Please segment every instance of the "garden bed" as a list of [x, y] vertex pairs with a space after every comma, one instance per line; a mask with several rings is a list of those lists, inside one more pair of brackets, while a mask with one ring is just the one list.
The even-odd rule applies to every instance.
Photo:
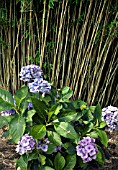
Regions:
[[[0, 130], [0, 170], [15, 170], [15, 158], [19, 157], [18, 156], [18, 155], [15, 151], [15, 146], [10, 144], [7, 139], [1, 138], [2, 130], [1, 128]], [[106, 152], [106, 158], [107, 156], [106, 162], [104, 166], [105, 167], [100, 168], [98, 169], [100, 170], [118, 170], [118, 131], [113, 133], [112, 133], [108, 135], [109, 139], [108, 150]], [[89, 170], [99, 170], [97, 169], [99, 168], [94, 167], [90, 167]]]

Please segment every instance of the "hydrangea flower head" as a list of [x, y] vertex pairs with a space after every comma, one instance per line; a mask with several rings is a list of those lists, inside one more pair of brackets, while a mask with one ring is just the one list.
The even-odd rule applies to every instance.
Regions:
[[117, 130], [118, 128], [118, 108], [110, 105], [110, 106], [107, 107], [102, 109], [102, 119], [105, 123], [106, 121], [107, 127], [108, 125], [108, 130], [112, 132], [113, 130]]
[[30, 151], [32, 151], [35, 147], [36, 142], [33, 138], [33, 137], [28, 134], [25, 134], [25, 135], [21, 137], [18, 143], [16, 150], [16, 152], [20, 154], [21, 155], [22, 155], [27, 152]]
[[47, 139], [49, 138], [46, 138], [42, 141], [38, 141], [37, 145], [36, 146], [37, 149], [41, 149], [42, 151], [47, 152], [48, 148], [48, 144], [51, 142]]
[[77, 155], [81, 157], [84, 163], [92, 161], [92, 159], [96, 159], [96, 155], [98, 151], [98, 150], [95, 144], [95, 139], [93, 138], [87, 137], [83, 137], [83, 139], [79, 141], [77, 147], [76, 146]]
[[15, 114], [17, 112], [13, 109], [9, 110], [2, 111], [0, 112], [1, 116], [9, 116]]
[[43, 78], [38, 79], [38, 78], [33, 81], [35, 82], [29, 83], [28, 82], [28, 86], [30, 90], [30, 92], [36, 93], [40, 92], [45, 95], [45, 93], [46, 93], [50, 92], [51, 88], [50, 84], [45, 80], [41, 79]]
[[20, 77], [21, 77], [20, 80], [23, 80], [25, 82], [31, 82], [36, 78], [42, 78], [43, 73], [40, 67], [33, 64], [29, 65], [28, 65], [21, 68]]

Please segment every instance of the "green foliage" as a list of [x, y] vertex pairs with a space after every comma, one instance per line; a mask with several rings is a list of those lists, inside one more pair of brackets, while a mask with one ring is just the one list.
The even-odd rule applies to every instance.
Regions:
[[13, 108], [14, 106], [14, 100], [11, 94], [11, 93], [4, 89], [0, 88], [0, 111], [9, 110]]
[[6, 125], [8, 125], [8, 122], [6, 118], [2, 116], [0, 116], [0, 128], [1, 128]]
[[34, 125], [31, 130], [31, 135], [36, 139], [41, 139], [45, 137], [46, 133], [46, 126], [44, 125]]
[[59, 122], [61, 123], [56, 123], [54, 127], [57, 133], [62, 136], [66, 138], [73, 139], [78, 139], [78, 135], [74, 129], [72, 125], [67, 122]]
[[15, 143], [17, 143], [22, 135], [24, 134], [26, 125], [24, 117], [18, 116], [16, 116], [16, 117], [12, 119], [9, 125], [9, 132], [10, 136]]
[[[4, 117], [0, 116], [0, 127], [5, 127], [3, 126], [8, 125], [9, 129], [7, 134], [4, 134], [4, 136], [8, 136], [14, 143], [18, 143], [19, 140], [24, 134], [29, 133], [35, 140], [37, 144], [38, 141], [43, 142], [48, 138], [49, 141], [47, 151], [35, 148], [31, 153], [29, 152], [25, 153], [19, 157], [16, 163], [16, 168], [20, 170], [31, 169], [40, 169], [49, 170], [53, 169], [58, 170], [73, 170], [77, 166], [86, 167], [90, 164], [85, 164], [81, 159], [76, 153], [76, 147], [79, 141], [84, 137], [89, 136], [98, 139], [103, 146], [107, 147], [108, 141], [107, 136], [104, 130], [106, 123], [101, 120], [101, 107], [99, 103], [97, 106], [88, 106], [86, 102], [79, 100], [72, 101], [70, 100], [73, 93], [68, 86], [56, 90], [53, 86], [50, 93], [43, 96], [40, 94], [35, 94], [28, 92], [28, 87], [24, 86], [17, 90], [13, 98], [11, 94], [5, 90], [0, 89], [1, 109], [5, 110], [13, 108], [16, 110], [16, 114], [14, 115]], [[104, 154], [102, 150], [98, 144], [97, 145], [98, 150], [96, 161], [100, 164], [104, 164]], [[27, 107], [29, 102], [32, 102], [33, 106], [29, 111]], [[14, 99], [16, 100], [16, 105], [14, 105]], [[58, 151], [58, 148], [61, 148], [61, 151]]]
[[61, 153], [58, 152], [57, 155], [56, 155], [54, 160], [55, 170], [62, 170], [64, 168], [65, 164], [65, 160], [63, 156], [62, 157]]

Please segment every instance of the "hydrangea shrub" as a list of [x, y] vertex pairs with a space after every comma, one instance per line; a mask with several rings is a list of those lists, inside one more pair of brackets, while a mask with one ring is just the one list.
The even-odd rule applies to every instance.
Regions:
[[64, 87], [60, 89], [57, 89], [50, 85], [50, 83], [43, 79], [43, 73], [40, 67], [35, 65], [29, 65], [22, 68], [20, 74], [20, 79], [25, 82], [26, 85], [24, 85], [19, 89], [16, 92], [13, 97], [11, 93], [5, 90], [0, 89], [0, 110], [1, 114], [0, 119], [0, 127], [5, 127], [3, 126], [8, 125], [9, 129], [8, 138], [16, 144], [16, 151], [19, 155], [16, 164], [16, 168], [22, 170], [32, 169], [46, 170], [44, 169], [53, 170], [71, 170], [76, 169], [82, 167], [87, 167], [92, 162], [96, 162], [100, 164], [104, 164], [104, 154], [102, 150], [102, 146], [107, 147], [108, 139], [107, 141], [107, 136], [104, 130], [106, 123], [102, 119], [102, 110], [100, 104], [98, 104], [95, 106], [88, 106], [87, 103], [81, 100], [76, 100], [72, 101], [71, 98], [73, 94], [72, 90], [68, 87]]

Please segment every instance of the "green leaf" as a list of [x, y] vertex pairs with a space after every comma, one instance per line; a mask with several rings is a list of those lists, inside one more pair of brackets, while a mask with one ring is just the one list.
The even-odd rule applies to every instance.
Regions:
[[15, 118], [11, 120], [9, 127], [9, 133], [15, 143], [17, 143], [18, 142], [20, 138], [23, 134], [25, 130], [26, 125], [25, 122], [24, 118], [20, 116], [16, 116]]
[[73, 91], [71, 90], [69, 90], [67, 94], [65, 94], [62, 98], [63, 101], [65, 101], [71, 98], [69, 97], [72, 97], [73, 93]]
[[72, 102], [73, 105], [75, 109], [80, 109], [81, 106], [84, 105], [86, 106], [87, 105], [84, 101], [80, 100], [76, 100]]
[[56, 146], [60, 146], [62, 144], [61, 139], [61, 137], [55, 132], [51, 131], [47, 131], [47, 134], [50, 142], [54, 143]]
[[76, 164], [76, 154], [72, 155], [68, 155], [66, 159], [66, 168], [65, 166], [64, 170], [73, 170]]
[[28, 161], [32, 161], [33, 160], [38, 159], [38, 157], [37, 153], [29, 153], [28, 156]]
[[62, 109], [62, 105], [59, 103], [57, 103], [50, 108], [52, 109], [49, 109], [48, 116], [48, 121], [50, 121], [50, 119], [53, 114], [57, 115], [60, 111]]
[[43, 155], [39, 154], [39, 159], [41, 163], [41, 165], [45, 165], [46, 161], [46, 157]]
[[108, 144], [108, 138], [105, 131], [97, 129], [96, 130], [97, 132], [101, 142], [106, 148]]
[[0, 88], [0, 111], [9, 110], [13, 108], [14, 106], [14, 100], [10, 92], [4, 89]]
[[66, 121], [64, 122], [70, 122], [74, 120], [75, 120], [76, 116], [77, 118], [77, 113], [74, 111], [72, 111], [68, 110], [70, 111], [66, 110], [63, 112], [62, 112], [58, 119], [61, 123], [62, 120], [62, 122]]
[[47, 108], [45, 103], [39, 99], [35, 98], [36, 97], [31, 97], [32, 103], [34, 108], [38, 114], [39, 117], [44, 119], [45, 121], [46, 117], [46, 112]]
[[66, 94], [69, 90], [69, 88], [70, 87], [66, 86], [61, 89], [62, 93], [62, 94]]
[[95, 110], [93, 114], [95, 122], [96, 121], [98, 120], [100, 123], [102, 115], [102, 110], [100, 104], [97, 104]]
[[54, 151], [56, 147], [57, 146], [52, 143], [49, 143], [48, 145], [48, 149], [46, 153], [47, 154], [52, 154]]
[[87, 110], [86, 114], [85, 115], [88, 121], [90, 121], [94, 119], [94, 117], [90, 110]]
[[95, 131], [90, 132], [89, 134], [85, 134], [88, 136], [94, 138], [98, 138], [98, 133]]
[[32, 136], [36, 139], [43, 139], [41, 138], [45, 137], [46, 133], [46, 126], [44, 125], [34, 125], [31, 130], [31, 132]]
[[100, 124], [98, 128], [102, 129], [103, 128], [107, 125], [106, 122], [102, 122], [104, 121], [100, 122]]
[[[27, 160], [23, 158], [25, 157], [22, 156], [17, 160], [16, 165], [18, 167], [20, 167], [20, 170], [27, 170]], [[17, 169], [18, 169], [18, 168], [17, 167]]]
[[28, 103], [26, 98], [25, 98], [21, 101], [20, 106], [20, 111], [22, 115], [26, 110], [28, 107]]
[[58, 152], [54, 160], [55, 170], [62, 170], [64, 168], [65, 164], [65, 160], [63, 156], [62, 157], [61, 153]]
[[16, 105], [19, 106], [20, 106], [21, 103], [23, 99], [25, 99], [28, 94], [28, 87], [26, 86], [24, 86], [22, 87], [16, 91], [15, 95], [14, 93], [14, 98], [16, 101]]
[[44, 166], [46, 167], [42, 167], [38, 170], [56, 170], [48, 166]]
[[75, 146], [72, 145], [68, 147], [66, 152], [71, 155], [76, 153], [76, 151]]
[[104, 153], [101, 147], [97, 145], [98, 151], [97, 156], [96, 154], [96, 159], [95, 159], [99, 164], [103, 165], [105, 161], [105, 158]]
[[0, 116], [0, 128], [1, 128], [6, 125], [8, 125], [8, 121], [7, 120], [4, 116]]
[[94, 128], [94, 124], [92, 122], [88, 122], [90, 123], [86, 125], [84, 129], [84, 133], [88, 133], [89, 132]]
[[96, 106], [90, 106], [89, 108], [92, 113], [94, 113]]
[[54, 129], [55, 127], [56, 132], [60, 135], [66, 138], [74, 139], [78, 139], [78, 135], [74, 129], [74, 127], [70, 124], [67, 122], [62, 122], [55, 124]]
[[26, 122], [32, 122], [32, 119], [33, 115], [37, 112], [34, 110], [29, 110], [27, 113], [26, 118]]

